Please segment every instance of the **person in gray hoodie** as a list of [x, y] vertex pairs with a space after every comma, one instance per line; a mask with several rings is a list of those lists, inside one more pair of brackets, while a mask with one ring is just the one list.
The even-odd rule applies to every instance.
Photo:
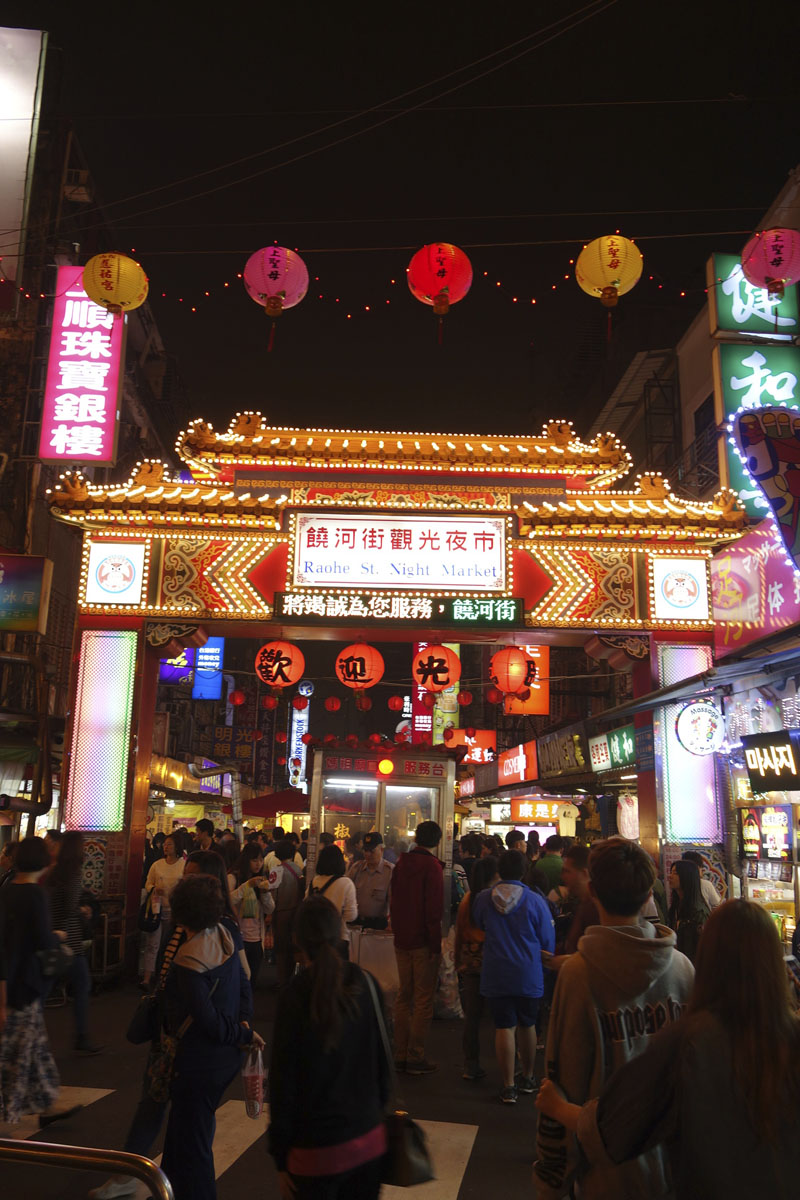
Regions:
[[[578, 943], [578, 951], [561, 966], [554, 996], [545, 1054], [546, 1076], [557, 1084], [569, 1102], [581, 1105], [598, 1095], [616, 1069], [645, 1051], [656, 1032], [681, 1018], [690, 997], [694, 974], [690, 961], [675, 949], [675, 934], [666, 927], [641, 920], [640, 914], [651, 893], [655, 872], [651, 859], [638, 844], [616, 837], [594, 844], [589, 858], [590, 890], [599, 911], [600, 926], [590, 926]], [[532, 1170], [536, 1200], [560, 1200], [577, 1181], [582, 1200], [652, 1200], [672, 1194], [668, 1165], [662, 1149], [656, 1148], [616, 1167], [601, 1163], [590, 1167], [580, 1153], [575, 1135], [542, 1113], [537, 1127], [537, 1156]]]
[[[534, 1066], [536, 1047], [536, 1021], [544, 988], [542, 952], [552, 955], [555, 942], [554, 922], [545, 899], [520, 881], [527, 865], [525, 855], [508, 849], [499, 858], [497, 867], [502, 881], [477, 896], [472, 907], [472, 923], [485, 932], [480, 988], [481, 995], [485, 996], [496, 1029], [495, 1048], [504, 1081], [500, 1097], [504, 1104], [516, 1104], [518, 1091], [530, 1094], [535, 1091]], [[522, 1067], [519, 1085], [515, 1086], [515, 1036], [519, 1043]]]

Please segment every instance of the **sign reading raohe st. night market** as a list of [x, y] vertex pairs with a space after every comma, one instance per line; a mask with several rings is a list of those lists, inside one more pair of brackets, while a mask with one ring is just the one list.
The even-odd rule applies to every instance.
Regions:
[[[713, 359], [718, 421], [727, 423], [740, 409], [755, 409], [777, 404], [796, 410], [800, 405], [798, 382], [800, 378], [800, 348], [793, 346], [758, 345], [744, 343], [715, 346]], [[729, 443], [726, 448], [730, 487], [738, 492], [749, 516], [763, 517], [769, 508], [766, 498], [749, 478], [734, 446]]]
[[524, 628], [523, 600], [518, 597], [450, 597], [333, 592], [275, 593], [275, 618], [297, 623], [329, 623], [332, 619], [344, 624], [385, 623], [432, 623], [445, 626]]
[[355, 515], [301, 514], [296, 519], [292, 580], [294, 588], [390, 589], [424, 591], [505, 593], [507, 586], [507, 519], [500, 517], [467, 516], [359, 514]]
[[728, 254], [715, 254], [709, 261], [707, 271], [709, 310], [712, 335], [727, 337], [737, 334], [747, 338], [760, 337], [773, 341], [792, 341], [800, 332], [797, 292], [795, 287], [787, 287], [782, 296], [771, 296], [766, 288], [760, 288], [748, 282], [743, 274], [740, 257]]

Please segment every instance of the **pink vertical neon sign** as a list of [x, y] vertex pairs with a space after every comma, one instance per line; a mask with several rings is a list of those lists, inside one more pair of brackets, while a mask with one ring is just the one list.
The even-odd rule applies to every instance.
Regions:
[[124, 335], [124, 319], [109, 312], [89, 299], [82, 286], [83, 267], [78, 266], [58, 267], [55, 300], [38, 457], [47, 462], [81, 462], [111, 464], [115, 463], [118, 423], [118, 402]]

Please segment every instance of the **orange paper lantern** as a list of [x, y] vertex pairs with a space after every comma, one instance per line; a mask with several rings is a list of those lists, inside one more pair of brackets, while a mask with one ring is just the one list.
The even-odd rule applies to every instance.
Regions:
[[255, 672], [264, 684], [274, 688], [283, 688], [300, 681], [305, 669], [304, 656], [297, 646], [285, 641], [274, 641], [263, 644], [255, 656]]
[[536, 663], [519, 647], [506, 647], [493, 655], [490, 665], [490, 679], [503, 693], [518, 694], [534, 682], [536, 675]]
[[427, 645], [414, 656], [412, 663], [412, 674], [416, 683], [430, 692], [439, 692], [456, 684], [461, 677], [461, 662], [458, 656], [447, 647], [440, 645]]
[[354, 643], [344, 648], [337, 656], [335, 667], [337, 677], [342, 684], [352, 689], [362, 689], [372, 687], [382, 679], [385, 667], [383, 658], [377, 649], [365, 643]]

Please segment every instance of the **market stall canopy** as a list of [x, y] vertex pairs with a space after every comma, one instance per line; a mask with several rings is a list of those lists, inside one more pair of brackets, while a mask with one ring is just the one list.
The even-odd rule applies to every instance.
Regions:
[[[243, 815], [251, 817], [268, 818], [273, 818], [279, 813], [304, 813], [309, 811], [308, 796], [294, 788], [288, 788], [279, 792], [252, 797], [242, 801]], [[221, 811], [225, 812], [231, 812], [231, 805], [225, 805]]]

